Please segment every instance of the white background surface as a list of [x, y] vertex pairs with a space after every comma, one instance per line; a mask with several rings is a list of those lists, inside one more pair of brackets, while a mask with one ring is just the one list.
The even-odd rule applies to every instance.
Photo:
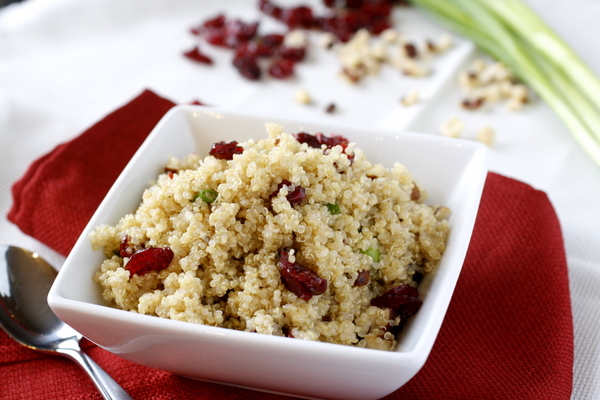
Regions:
[[[30, 163], [59, 144], [73, 138], [108, 113], [126, 103], [147, 88], [176, 102], [185, 103], [197, 98], [205, 103], [253, 112], [328, 122], [413, 130], [429, 134], [439, 134], [439, 124], [455, 114], [465, 118], [465, 138], [474, 137], [474, 132], [483, 125], [493, 126], [497, 132], [497, 141], [490, 150], [490, 170], [525, 182], [547, 193], [557, 212], [562, 226], [568, 260], [575, 331], [574, 399], [599, 399], [600, 392], [600, 168], [587, 158], [557, 117], [541, 102], [528, 105], [521, 113], [509, 113], [500, 104], [468, 115], [459, 108], [455, 76], [460, 66], [479, 54], [469, 54], [470, 44], [457, 38], [453, 51], [433, 61], [434, 74], [426, 79], [405, 78], [390, 68], [356, 86], [350, 86], [338, 78], [339, 64], [332, 53], [319, 49], [315, 38], [308, 60], [297, 67], [297, 79], [282, 81], [267, 78], [258, 83], [242, 80], [230, 64], [231, 53], [200, 43], [203, 50], [215, 59], [213, 67], [191, 63], [180, 55], [198, 41], [188, 31], [190, 27], [221, 11], [232, 17], [254, 20], [259, 16], [255, 1], [231, 0], [214, 1], [204, 0], [27, 0], [0, 10], [0, 243], [18, 245], [37, 251], [59, 268], [64, 258], [23, 233], [5, 219], [12, 202], [10, 191], [11, 184], [21, 177]], [[592, 0], [527, 0], [546, 21], [600, 74], [600, 48], [594, 43], [600, 32], [600, 2]], [[394, 15], [397, 27], [411, 39], [436, 38], [445, 31], [413, 10], [399, 9]], [[397, 101], [411, 89], [419, 89], [423, 101], [415, 108], [403, 109]], [[292, 96], [300, 88], [308, 90], [316, 103], [311, 106], [299, 105]], [[281, 31], [281, 25], [262, 17], [261, 32]], [[322, 110], [331, 102], [335, 102], [339, 111], [331, 116]], [[303, 3], [321, 7], [319, 0], [307, 0]]]

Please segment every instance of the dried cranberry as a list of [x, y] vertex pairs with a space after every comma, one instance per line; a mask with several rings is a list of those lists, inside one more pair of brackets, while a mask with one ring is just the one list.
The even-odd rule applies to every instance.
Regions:
[[287, 78], [294, 75], [294, 71], [295, 61], [283, 58], [273, 61], [268, 70], [270, 76], [280, 79]]
[[289, 261], [289, 254], [284, 250], [280, 250], [279, 255], [279, 259], [277, 264], [279, 269], [282, 281], [288, 290], [292, 292], [302, 299], [307, 301], [315, 295], [323, 294], [327, 288], [328, 281], [320, 277], [308, 268], [298, 263], [293, 263]]
[[367, 16], [362, 13], [358, 11], [348, 11], [338, 19], [341, 21], [341, 25], [353, 33], [356, 33], [360, 29], [364, 27], [368, 22]]
[[355, 287], [359, 287], [364, 286], [370, 283], [370, 274], [369, 270], [363, 270], [361, 271], [360, 271], [353, 285]]
[[203, 23], [203, 27], [211, 29], [220, 28], [224, 27], [225, 25], [226, 19], [224, 15], [220, 14], [215, 17], [207, 20]]
[[185, 57], [197, 62], [207, 64], [212, 64], [213, 62], [211, 58], [201, 52], [198, 46], [196, 46], [190, 50], [183, 53]]
[[315, 24], [315, 19], [313, 15], [312, 9], [306, 6], [298, 6], [293, 8], [283, 9], [283, 10], [279, 19], [287, 25], [290, 29], [303, 28], [312, 28]]
[[248, 41], [253, 38], [256, 34], [258, 29], [259, 23], [257, 22], [247, 23], [238, 19], [226, 22], [227, 35], [230, 40], [234, 40], [236, 41], [230, 44], [234, 45], [240, 42]]
[[280, 49], [279, 53], [282, 58], [295, 61], [300, 61], [304, 59], [306, 54], [306, 49], [303, 47], [292, 47], [282, 46]]
[[285, 24], [291, 29], [300, 28], [311, 28], [315, 26], [315, 22], [316, 20], [310, 7], [302, 5], [288, 8], [284, 8], [276, 6], [269, 0], [259, 0], [259, 8], [263, 13], [279, 20]]
[[261, 37], [262, 42], [270, 46], [278, 46], [282, 44], [284, 40], [284, 36], [280, 34], [269, 34]]
[[233, 160], [233, 155], [238, 154], [242, 154], [244, 149], [240, 146], [238, 146], [238, 141], [233, 141], [227, 143], [223, 141], [221, 142], [213, 143], [213, 144], [209, 153], [211, 155], [218, 159], [229, 160]]
[[391, 29], [392, 25], [389, 20], [385, 19], [379, 19], [372, 21], [369, 25], [368, 29], [372, 34], [377, 35], [386, 30], [387, 29]]
[[330, 103], [325, 109], [326, 112], [329, 113], [334, 113], [336, 110], [336, 105], [334, 103]]
[[390, 19], [392, 8], [392, 2], [388, 0], [371, 0], [367, 1], [363, 0], [324, 0], [325, 6], [334, 9], [334, 14], [330, 16], [316, 18], [316, 25], [322, 30], [333, 33], [343, 42], [347, 42], [360, 29], [365, 29], [374, 34], [379, 34], [384, 30], [392, 26]]
[[321, 133], [317, 133], [317, 137], [321, 143], [326, 145], [328, 147], [326, 148], [331, 148], [337, 145], [339, 145], [345, 150], [350, 142], [344, 137], [339, 135], [335, 135], [328, 137], [324, 135]]
[[242, 76], [250, 80], [259, 80], [261, 76], [261, 70], [258, 64], [257, 60], [257, 56], [249, 53], [242, 52], [234, 56], [233, 63], [234, 66]]
[[134, 250], [132, 246], [130, 244], [130, 237], [126, 234], [121, 240], [120, 244], [119, 253], [120, 257], [129, 257], [133, 254]]
[[172, 179], [176, 173], [177, 174], [179, 171], [179, 170], [171, 168], [165, 167], [164, 170], [164, 172], [168, 174], [169, 178]]
[[408, 318], [415, 314], [421, 306], [423, 302], [418, 298], [419, 294], [417, 289], [409, 285], [400, 285], [391, 289], [379, 296], [371, 300], [370, 305], [382, 308], [389, 308], [397, 315], [403, 319]]
[[205, 38], [207, 42], [213, 45], [221, 47], [228, 47], [227, 40], [227, 34], [226, 29], [223, 28], [219, 29], [215, 29], [207, 31], [205, 35]]
[[412, 278], [414, 282], [418, 284], [422, 281], [424, 277], [423, 273], [417, 271], [413, 274]]
[[259, 3], [259, 9], [265, 14], [277, 19], [280, 19], [283, 12], [282, 8], [274, 5], [271, 1], [267, 0], [260, 0]]
[[283, 42], [283, 35], [277, 34], [271, 34], [259, 37], [255, 40], [257, 48], [256, 52], [257, 56], [266, 57], [273, 56], [278, 52], [279, 48]]
[[285, 326], [283, 326], [282, 329], [282, 331], [285, 337], [295, 338], [294, 337], [291, 329]]
[[198, 35], [203, 35], [208, 42], [217, 46], [230, 48], [234, 48], [239, 44], [250, 40], [255, 37], [258, 29], [259, 22], [247, 23], [238, 19], [234, 20], [227, 20], [222, 14], [205, 22], [201, 27], [192, 29], [192, 33]]
[[174, 256], [173, 251], [168, 247], [161, 248], [151, 247], [136, 252], [132, 255], [129, 261], [125, 267], [131, 274], [143, 275], [152, 271], [160, 271], [168, 267]]
[[304, 132], [300, 132], [298, 133], [293, 135], [296, 140], [301, 143], [307, 143], [309, 147], [315, 148], [319, 148], [321, 147], [321, 143], [318, 138], [314, 135]]
[[298, 185], [296, 186], [292, 185], [290, 181], [284, 180], [278, 184], [277, 189], [271, 194], [270, 198], [276, 197], [283, 185], [284, 186], [288, 187], [288, 193], [286, 196], [286, 198], [290, 204], [292, 206], [300, 204], [306, 197], [305, 193], [305, 189]]
[[200, 35], [208, 30], [213, 30], [223, 28], [225, 24], [226, 19], [223, 14], [220, 14], [215, 17], [209, 19], [205, 21], [200, 25], [191, 29], [191, 33], [195, 35]]
[[[303, 132], [296, 134], [293, 136], [301, 143], [307, 143], [311, 147], [316, 148], [320, 148], [323, 143], [326, 147], [326, 150], [338, 145], [342, 147], [344, 154], [349, 143], [349, 140], [344, 137], [339, 135], [335, 135], [328, 137], [319, 132], [315, 135], [313, 135]], [[347, 155], [348, 159], [352, 162], [354, 158], [354, 155]]]
[[363, 2], [363, 0], [345, 0], [341, 2], [340, 7], [348, 8], [352, 9], [356, 9], [361, 7]]
[[390, 3], [386, 1], [364, 1], [360, 6], [360, 11], [372, 19], [384, 18], [390, 16], [392, 9], [392, 7]]

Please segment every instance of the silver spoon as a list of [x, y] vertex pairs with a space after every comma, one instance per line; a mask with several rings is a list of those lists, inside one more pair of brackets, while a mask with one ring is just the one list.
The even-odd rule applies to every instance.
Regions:
[[0, 245], [0, 325], [8, 335], [24, 346], [43, 352], [60, 355], [70, 358], [79, 364], [88, 374], [105, 399], [132, 399], [129, 395], [99, 366], [81, 350], [79, 343], [82, 336], [59, 319], [48, 306], [47, 295], [57, 273], [49, 264], [35, 253], [13, 246]]

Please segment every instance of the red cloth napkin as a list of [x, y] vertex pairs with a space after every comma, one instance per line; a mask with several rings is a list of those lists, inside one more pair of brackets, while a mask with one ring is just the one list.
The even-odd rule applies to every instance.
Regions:
[[[461, 276], [437, 341], [425, 366], [414, 378], [385, 399], [570, 399], [572, 386], [573, 348], [573, 331], [567, 269], [560, 227], [553, 208], [545, 194], [525, 184], [490, 172], [487, 179], [473, 236]], [[174, 103], [146, 90], [132, 101], [109, 115], [72, 141], [61, 145], [34, 163], [13, 188], [14, 203], [8, 217], [25, 232], [66, 255], [116, 177], [152, 128]], [[59, 357], [48, 356], [20, 347], [0, 331], [0, 399], [101, 399], [87, 378], [74, 363]], [[284, 397], [187, 379], [131, 363], [89, 343], [85, 350], [136, 399], [280, 399]]]

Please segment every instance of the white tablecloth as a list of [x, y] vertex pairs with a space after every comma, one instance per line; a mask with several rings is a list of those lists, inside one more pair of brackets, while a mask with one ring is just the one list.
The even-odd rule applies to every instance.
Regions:
[[[497, 132], [497, 140], [490, 150], [490, 170], [525, 182], [547, 193], [560, 217], [568, 259], [575, 334], [574, 399], [600, 399], [600, 196], [600, 169], [585, 155], [558, 118], [541, 102], [535, 102], [517, 114], [509, 112], [499, 105], [466, 115], [457, 105], [459, 98], [455, 81], [456, 71], [470, 59], [481, 56], [472, 50], [469, 43], [456, 38], [456, 46], [433, 64], [434, 74], [427, 78], [409, 80], [390, 68], [354, 87], [338, 79], [339, 64], [334, 55], [312, 44], [308, 60], [297, 67], [297, 78], [286, 81], [267, 79], [257, 83], [243, 80], [230, 65], [231, 52], [201, 44], [202, 49], [214, 58], [215, 66], [197, 65], [182, 57], [182, 52], [192, 47], [198, 40], [189, 33], [189, 27], [221, 11], [232, 17], [253, 20], [259, 16], [255, 1], [233, 0], [214, 1], [204, 0], [27, 0], [0, 9], [0, 243], [19, 245], [38, 252], [59, 268], [64, 260], [60, 255], [24, 234], [5, 218], [11, 204], [10, 186], [22, 175], [33, 160], [73, 137], [105, 115], [130, 100], [146, 88], [179, 103], [198, 99], [205, 103], [269, 115], [279, 115], [397, 129], [408, 129], [429, 134], [439, 134], [439, 124], [453, 115], [464, 117], [467, 139], [482, 125], [492, 125]], [[582, 57], [600, 75], [600, 49], [595, 42], [600, 33], [600, 2], [592, 0], [528, 0], [531, 4]], [[444, 31], [414, 10], [399, 10], [395, 15], [398, 28], [410, 38], [438, 37]], [[423, 100], [413, 109], [402, 109], [397, 100], [412, 89], [419, 89]], [[312, 106], [301, 105], [294, 99], [294, 92], [305, 88], [315, 100]], [[278, 23], [262, 18], [261, 29], [265, 31], [282, 30]], [[328, 115], [323, 110], [331, 102], [336, 102], [338, 113]], [[320, 7], [319, 0], [306, 0], [308, 4]]]

